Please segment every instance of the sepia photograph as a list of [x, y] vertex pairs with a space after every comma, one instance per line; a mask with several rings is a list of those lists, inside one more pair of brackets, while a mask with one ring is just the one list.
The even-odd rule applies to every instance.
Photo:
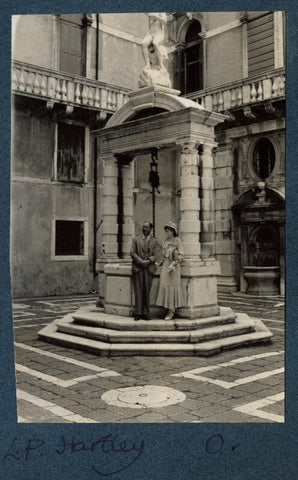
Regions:
[[12, 15], [11, 207], [10, 256], [18, 423], [136, 424], [183, 423], [285, 423], [285, 217], [286, 107], [285, 85], [286, 13], [282, 11], [210, 11], [206, 12], [179, 12], [35, 14]]

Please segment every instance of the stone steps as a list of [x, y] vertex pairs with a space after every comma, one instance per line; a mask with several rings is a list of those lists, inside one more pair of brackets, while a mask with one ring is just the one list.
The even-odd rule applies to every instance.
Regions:
[[223, 309], [223, 313], [217, 316], [199, 319], [195, 319], [191, 320], [187, 319], [174, 319], [171, 321], [166, 321], [163, 319], [153, 319], [149, 321], [140, 320], [136, 322], [130, 317], [121, 317], [121, 321], [119, 320], [119, 316], [101, 314], [95, 311], [80, 311], [77, 313], [73, 314], [73, 322], [76, 324], [122, 331], [130, 331], [134, 330], [138, 331], [142, 330], [147, 331], [164, 331], [193, 330], [202, 329], [209, 327], [234, 323], [237, 317], [234, 313], [230, 313], [230, 309]]
[[60, 332], [112, 343], [158, 343], [162, 342], [167, 343], [196, 343], [228, 336], [238, 335], [253, 332], [253, 324], [242, 325], [234, 324], [223, 325], [197, 330], [169, 331], [114, 331], [110, 329], [97, 327], [92, 327], [84, 325], [78, 325], [66, 323], [59, 323], [57, 326], [57, 331]]
[[179, 319], [168, 321], [158, 319], [149, 321], [141, 320], [137, 322], [130, 318], [104, 314], [102, 310], [92, 307], [88, 308], [82, 308], [73, 314], [69, 314], [45, 327], [39, 333], [39, 339], [56, 344], [82, 350], [101, 356], [149, 355], [170, 356], [205, 356], [215, 354], [229, 348], [234, 348], [248, 344], [263, 343], [269, 341], [272, 335], [260, 320], [252, 320], [245, 314], [235, 315], [230, 308], [221, 308], [219, 317], [213, 317], [193, 320]]
[[192, 344], [188, 343], [182, 344], [178, 343], [174, 344], [165, 343], [155, 344], [108, 344], [108, 343], [62, 333], [55, 331], [49, 336], [42, 333], [39, 336], [40, 339], [58, 345], [70, 347], [78, 350], [82, 350], [100, 356], [155, 356], [206, 356], [215, 354], [227, 349], [268, 341], [268, 334], [265, 332], [257, 332], [245, 335], [240, 335], [223, 339], [219, 339], [215, 341], [205, 342], [197, 344]]

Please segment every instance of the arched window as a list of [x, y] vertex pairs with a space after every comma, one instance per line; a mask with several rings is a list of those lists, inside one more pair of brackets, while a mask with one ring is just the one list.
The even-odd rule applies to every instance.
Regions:
[[253, 168], [256, 174], [260, 179], [264, 180], [269, 177], [272, 172], [274, 168], [275, 162], [275, 151], [273, 146], [271, 142], [266, 138], [261, 138], [256, 144], [253, 152], [252, 163]]
[[185, 94], [197, 91], [203, 88], [203, 55], [202, 40], [199, 34], [201, 31], [201, 25], [199, 21], [193, 20], [190, 24], [186, 32], [184, 43], [180, 43], [176, 48], [174, 62], [174, 87], [180, 90], [182, 94]]

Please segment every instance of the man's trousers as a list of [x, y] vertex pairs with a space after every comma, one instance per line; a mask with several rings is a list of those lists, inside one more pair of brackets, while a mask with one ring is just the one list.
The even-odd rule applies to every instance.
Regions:
[[150, 301], [150, 293], [153, 277], [147, 269], [141, 269], [132, 275], [133, 282], [135, 295], [135, 308], [134, 315], [136, 316], [145, 315], [149, 315]]

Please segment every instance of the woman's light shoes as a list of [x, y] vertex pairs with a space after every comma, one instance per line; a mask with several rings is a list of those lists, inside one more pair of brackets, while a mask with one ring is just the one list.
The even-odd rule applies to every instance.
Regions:
[[175, 312], [174, 310], [169, 310], [165, 318], [165, 320], [172, 320], [174, 316]]

